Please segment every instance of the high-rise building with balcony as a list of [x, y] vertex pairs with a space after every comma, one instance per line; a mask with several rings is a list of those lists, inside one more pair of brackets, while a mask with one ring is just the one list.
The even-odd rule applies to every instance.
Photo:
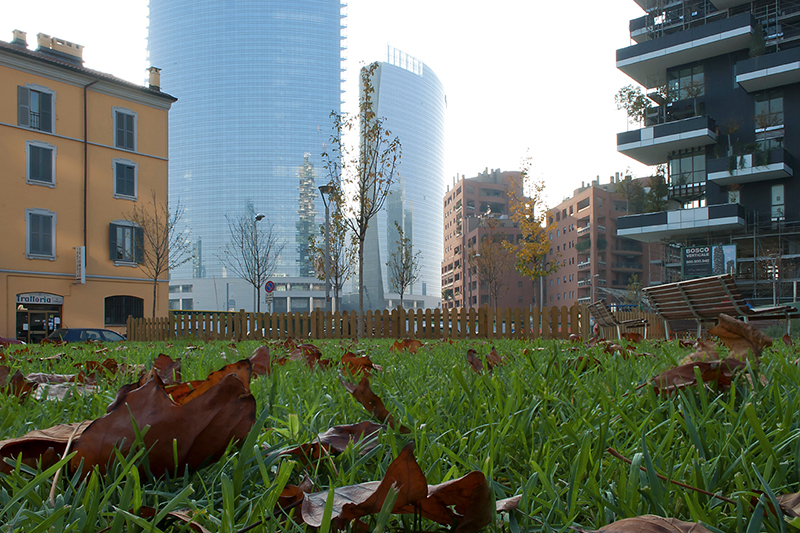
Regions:
[[[403, 155], [397, 168], [397, 179], [383, 209], [376, 218], [377, 224], [371, 224], [365, 243], [365, 309], [383, 309], [399, 305], [399, 295], [392, 287], [386, 262], [397, 249], [398, 234], [395, 224], [399, 225], [411, 243], [414, 253], [419, 252], [420, 275], [418, 281], [406, 290], [404, 305], [408, 308], [438, 308], [441, 296], [441, 290], [439, 270], [442, 258], [442, 212], [439, 204], [445, 192], [446, 182], [444, 176], [444, 119], [446, 104], [444, 89], [436, 74], [426, 65], [417, 59], [392, 47], [388, 47], [387, 61], [379, 62], [372, 79], [374, 112], [382, 118], [384, 127], [400, 140]], [[344, 302], [346, 308], [357, 308], [357, 295], [349, 295]]]
[[618, 234], [645, 242], [664, 240], [685, 247], [715, 248], [735, 245], [735, 260], [726, 260], [753, 303], [764, 304], [791, 297], [791, 284], [800, 277], [800, 207], [786, 200], [800, 194], [800, 178], [794, 176], [800, 147], [800, 92], [800, 3], [796, 0], [684, 0], [680, 1], [636, 0], [646, 14], [630, 23], [632, 45], [617, 51], [617, 67], [644, 88], [652, 103], [641, 126], [617, 135], [618, 151], [648, 165], [667, 165], [669, 210], [623, 217], [618, 220]]
[[222, 3], [211, 0], [151, 0], [148, 49], [151, 63], [165, 66], [162, 87], [180, 98], [170, 114], [170, 159], [169, 182], [170, 201], [185, 208], [184, 221], [195, 252], [195, 259], [172, 272], [170, 307], [216, 310], [254, 308], [253, 287], [231, 273], [220, 258], [229, 235], [227, 219], [264, 213], [267, 217], [257, 224], [271, 224], [283, 248], [275, 275], [276, 289], [272, 311], [307, 311], [324, 305], [324, 284], [315, 278], [307, 252], [308, 237], [317, 231], [325, 210], [316, 187], [327, 182], [321, 156], [331, 136], [331, 112], [341, 112], [343, 3], [338, 0], [280, 0], [252, 3]]

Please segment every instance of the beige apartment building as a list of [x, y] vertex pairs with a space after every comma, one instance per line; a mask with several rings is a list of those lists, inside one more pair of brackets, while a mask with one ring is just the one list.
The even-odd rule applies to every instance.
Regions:
[[[141, 316], [153, 306], [153, 284], [137, 266], [142, 259], [141, 229], [128, 220], [135, 205], [148, 202], [154, 192], [158, 202], [167, 202], [168, 112], [175, 98], [160, 91], [158, 69], [151, 68], [150, 87], [139, 86], [82, 66], [82, 46], [39, 33], [34, 49], [28, 47], [26, 33], [15, 30], [12, 43], [0, 42], [0, 176], [0, 226], [2, 230], [0, 262], [0, 335], [37, 343], [56, 327], [106, 327], [124, 332], [127, 315]], [[166, 315], [168, 307], [167, 279], [158, 282], [156, 313]]]

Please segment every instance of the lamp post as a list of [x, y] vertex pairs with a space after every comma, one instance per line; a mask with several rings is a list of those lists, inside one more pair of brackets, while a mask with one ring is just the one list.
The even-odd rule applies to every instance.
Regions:
[[326, 311], [331, 311], [332, 309], [330, 294], [331, 283], [330, 282], [330, 240], [329, 238], [330, 220], [329, 204], [326, 198], [326, 195], [330, 195], [334, 190], [334, 186], [330, 184], [319, 186], [320, 193], [325, 207], [325, 277], [326, 302], [325, 307]]
[[258, 213], [254, 215], [253, 224], [253, 247], [252, 251], [253, 267], [256, 275], [255, 279], [259, 282], [254, 285], [254, 310], [260, 313], [260, 265], [258, 260], [257, 239], [257, 232], [256, 223], [264, 219], [266, 215], [262, 213]]

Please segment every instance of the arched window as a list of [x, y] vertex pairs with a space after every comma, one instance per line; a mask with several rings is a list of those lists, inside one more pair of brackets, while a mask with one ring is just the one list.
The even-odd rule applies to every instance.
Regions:
[[135, 318], [143, 318], [143, 299], [136, 297], [119, 295], [117, 296], [110, 296], [105, 298], [105, 325], [110, 326], [121, 326], [126, 325], [128, 316], [132, 316]]

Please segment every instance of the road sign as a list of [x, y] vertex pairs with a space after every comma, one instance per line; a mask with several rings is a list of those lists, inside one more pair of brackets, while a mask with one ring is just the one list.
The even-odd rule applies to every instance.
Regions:
[[273, 294], [269, 293], [268, 292], [265, 296], [265, 303], [272, 303], [274, 296]]
[[266, 282], [264, 286], [265, 290], [268, 294], [273, 292], [275, 288], [275, 286], [274, 282], [270, 280]]

